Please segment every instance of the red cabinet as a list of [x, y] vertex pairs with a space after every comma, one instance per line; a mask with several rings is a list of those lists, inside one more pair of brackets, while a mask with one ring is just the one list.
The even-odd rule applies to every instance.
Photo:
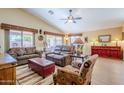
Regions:
[[92, 56], [94, 54], [98, 54], [99, 56], [104, 57], [116, 58], [120, 59], [121, 57], [121, 47], [113, 46], [92, 46], [91, 48]]

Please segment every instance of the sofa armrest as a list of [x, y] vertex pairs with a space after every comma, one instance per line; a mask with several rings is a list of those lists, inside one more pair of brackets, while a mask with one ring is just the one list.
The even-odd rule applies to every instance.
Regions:
[[43, 51], [36, 50], [36, 54], [39, 54], [40, 57], [42, 57]]
[[10, 54], [12, 57], [16, 59], [17, 57], [17, 55], [11, 54]]
[[55, 53], [53, 52], [47, 52], [46, 54], [45, 52], [45, 57], [47, 57], [47, 55]]

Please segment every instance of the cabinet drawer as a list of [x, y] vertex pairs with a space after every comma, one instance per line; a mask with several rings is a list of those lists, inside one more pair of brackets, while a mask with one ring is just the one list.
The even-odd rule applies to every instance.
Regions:
[[0, 85], [11, 85], [16, 84], [16, 71], [15, 64], [8, 64], [0, 66]]

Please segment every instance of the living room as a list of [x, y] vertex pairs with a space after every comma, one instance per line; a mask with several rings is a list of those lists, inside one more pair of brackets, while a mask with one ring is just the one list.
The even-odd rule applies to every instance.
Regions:
[[[59, 8], [49, 9], [51, 8], [1, 8], [0, 11], [0, 72], [0, 84], [5, 85], [48, 85], [61, 84], [63, 85], [67, 84], [71, 85], [73, 84], [82, 85], [86, 84], [87, 85], [117, 85], [124, 84], [123, 74], [124, 58], [124, 54], [123, 50], [124, 46], [124, 26], [123, 22], [124, 16], [124, 12], [123, 14], [124, 9], [108, 9], [110, 8], [102, 9], [88, 9], [82, 8], [78, 9], [78, 8], [74, 9], [68, 8], [63, 9]], [[101, 15], [102, 12], [105, 15]], [[113, 73], [110, 75], [108, 74]]]

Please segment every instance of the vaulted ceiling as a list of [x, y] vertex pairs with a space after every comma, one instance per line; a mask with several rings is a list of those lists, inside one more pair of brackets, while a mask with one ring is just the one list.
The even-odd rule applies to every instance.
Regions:
[[39, 17], [40, 19], [57, 28], [64, 32], [69, 33], [78, 33], [88, 31], [93, 31], [95, 30], [108, 28], [122, 26], [124, 23], [124, 8], [117, 8], [119, 9], [115, 8], [72, 8], [72, 15], [75, 17], [82, 17], [82, 20], [77, 20], [76, 23], [66, 23], [65, 25], [65, 20], [61, 20], [59, 19], [66, 18], [69, 16], [69, 10], [71, 9], [67, 8], [27, 8], [25, 9], [24, 10], [30, 13], [35, 16]]

